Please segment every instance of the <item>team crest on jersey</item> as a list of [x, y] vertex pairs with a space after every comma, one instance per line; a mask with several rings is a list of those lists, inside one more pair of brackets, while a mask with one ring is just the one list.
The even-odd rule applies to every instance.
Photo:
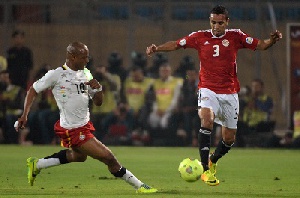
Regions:
[[222, 42], [223, 46], [228, 47], [229, 45], [229, 41], [226, 39], [225, 38]]
[[251, 37], [247, 37], [246, 39], [246, 43], [251, 44], [252, 44], [253, 40], [253, 38]]
[[182, 46], [186, 45], [186, 39], [181, 39], [183, 40], [180, 40], [179, 44]]

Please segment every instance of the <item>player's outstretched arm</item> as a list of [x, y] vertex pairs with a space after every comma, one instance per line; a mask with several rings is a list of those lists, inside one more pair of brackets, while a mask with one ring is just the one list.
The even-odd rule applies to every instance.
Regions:
[[176, 41], [169, 41], [165, 43], [158, 46], [157, 46], [154, 44], [151, 45], [146, 48], [146, 53], [149, 57], [150, 56], [154, 53], [157, 52], [163, 52], [172, 51], [176, 50], [180, 48], [181, 47], [177, 45]]
[[16, 130], [17, 131], [24, 128], [27, 122], [27, 117], [30, 111], [32, 105], [37, 95], [37, 93], [33, 87], [31, 86], [27, 92], [27, 94], [25, 98], [24, 105], [24, 109], [23, 113], [19, 119], [18, 117], [18, 121], [16, 125], [14, 126]]
[[270, 38], [268, 39], [263, 40], [259, 40], [258, 44], [256, 48], [258, 50], [265, 50], [269, 48], [278, 41], [282, 38], [282, 33], [277, 30], [274, 32], [270, 33]]

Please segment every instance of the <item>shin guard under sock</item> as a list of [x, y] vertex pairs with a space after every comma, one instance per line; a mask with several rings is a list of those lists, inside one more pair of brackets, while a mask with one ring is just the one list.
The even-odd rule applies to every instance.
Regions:
[[210, 149], [211, 141], [211, 130], [206, 128], [201, 127], [198, 134], [198, 138], [199, 150], [201, 162], [203, 166], [204, 170], [205, 171], [209, 169], [208, 166], [208, 161]]

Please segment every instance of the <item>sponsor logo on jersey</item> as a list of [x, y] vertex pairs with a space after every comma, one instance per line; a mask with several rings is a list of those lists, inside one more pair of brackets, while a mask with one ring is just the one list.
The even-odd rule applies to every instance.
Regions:
[[253, 40], [253, 38], [251, 37], [247, 37], [246, 39], [246, 43], [251, 44], [252, 44]]
[[180, 39], [179, 45], [183, 46], [186, 45], [186, 39], [182, 39], [181, 41]]
[[229, 41], [226, 39], [225, 38], [222, 42], [223, 46], [228, 47], [229, 45]]

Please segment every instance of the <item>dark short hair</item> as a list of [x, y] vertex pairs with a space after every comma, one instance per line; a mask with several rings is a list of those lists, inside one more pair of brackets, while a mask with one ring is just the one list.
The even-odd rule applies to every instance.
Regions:
[[14, 30], [12, 34], [12, 38], [14, 38], [19, 35], [24, 36], [25, 36], [25, 32], [22, 30]]
[[211, 10], [211, 14], [215, 14], [219, 15], [220, 14], [224, 14], [227, 20], [229, 15], [229, 14], [227, 9], [223, 6], [222, 5], [218, 5], [216, 6]]

